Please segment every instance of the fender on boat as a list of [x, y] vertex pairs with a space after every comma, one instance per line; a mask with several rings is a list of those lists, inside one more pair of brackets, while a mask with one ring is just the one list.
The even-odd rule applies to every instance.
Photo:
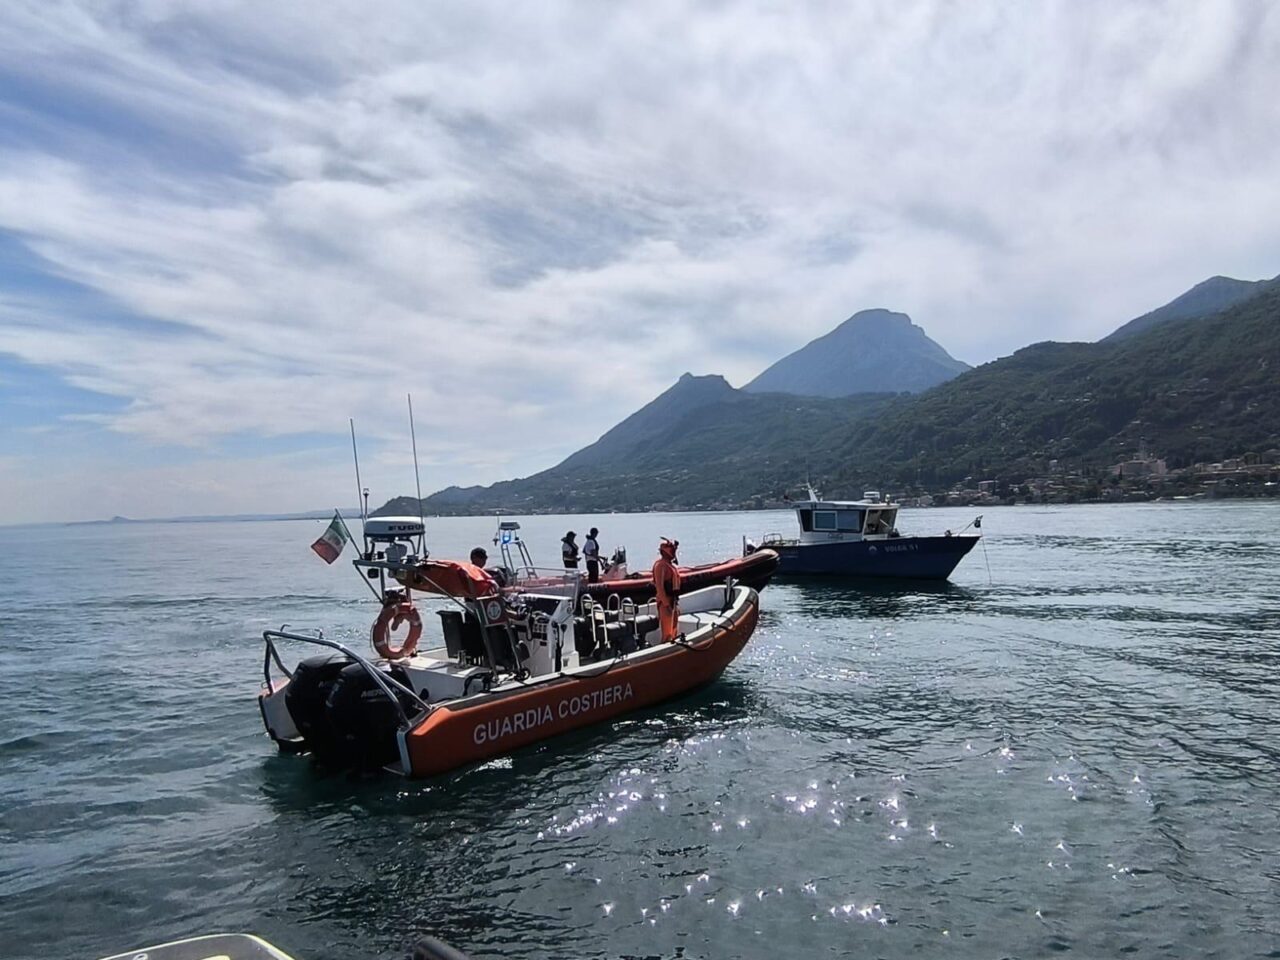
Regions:
[[[749, 555], [692, 567], [679, 567], [682, 585], [680, 590], [685, 593], [733, 580], [757, 591], [761, 590], [770, 582], [780, 563], [779, 553], [769, 548], [761, 548]], [[603, 581], [593, 584], [584, 584], [583, 590], [596, 600], [602, 603], [609, 596], [616, 595], [621, 598], [641, 601], [653, 598], [656, 593], [651, 572], [634, 574], [621, 580]]]

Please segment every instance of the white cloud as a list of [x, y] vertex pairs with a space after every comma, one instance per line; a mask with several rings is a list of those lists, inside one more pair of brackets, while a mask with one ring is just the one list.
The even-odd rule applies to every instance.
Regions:
[[1040, 338], [1093, 338], [1212, 273], [1275, 274], [1280, 225], [1280, 13], [1267, 3], [998, 5], [866, 4], [424, 5], [153, 3], [8, 4], [0, 15], [0, 64], [43, 95], [9, 98], [18, 147], [0, 157], [0, 228], [15, 233], [60, 276], [91, 288], [148, 323], [129, 324], [11, 294], [0, 298], [0, 349], [125, 402], [96, 422], [154, 444], [211, 447], [220, 437], [336, 431], [354, 414], [375, 438], [400, 440], [404, 392], [416, 394], [422, 442], [438, 482], [488, 481], [545, 467], [613, 424], [686, 370], [724, 373], [736, 383], [863, 306], [904, 309], [955, 354], [976, 363]]

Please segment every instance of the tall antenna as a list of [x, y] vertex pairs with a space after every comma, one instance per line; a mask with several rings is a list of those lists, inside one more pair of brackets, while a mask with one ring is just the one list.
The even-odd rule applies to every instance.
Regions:
[[423, 503], [421, 491], [420, 477], [416, 444], [416, 433], [414, 425], [414, 421], [411, 394], [407, 394], [412, 446], [415, 472], [415, 478], [420, 520], [425, 531], [425, 520]]
[[367, 495], [363, 500], [361, 496], [363, 488], [360, 475], [356, 442], [356, 437], [354, 427], [354, 420], [350, 417], [349, 420], [353, 450], [353, 458], [355, 466], [355, 472], [357, 483], [357, 504], [361, 506], [362, 533], [367, 524]]

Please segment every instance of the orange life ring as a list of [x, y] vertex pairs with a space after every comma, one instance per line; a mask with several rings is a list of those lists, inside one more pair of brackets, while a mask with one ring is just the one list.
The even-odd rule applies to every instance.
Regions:
[[[416, 650], [422, 631], [422, 621], [419, 612], [410, 600], [385, 605], [374, 624], [371, 633], [371, 641], [378, 654], [387, 659], [399, 659], [411, 656]], [[391, 645], [391, 632], [406, 622], [409, 624], [409, 632], [402, 644], [398, 648]]]

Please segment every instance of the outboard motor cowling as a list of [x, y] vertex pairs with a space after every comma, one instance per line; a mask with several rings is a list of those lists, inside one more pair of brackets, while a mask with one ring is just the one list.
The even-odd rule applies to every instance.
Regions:
[[305, 658], [297, 665], [285, 690], [285, 705], [308, 749], [317, 756], [324, 756], [333, 752], [333, 734], [330, 728], [326, 705], [332, 688], [343, 669], [353, 664], [349, 658], [338, 653]]
[[[400, 726], [400, 710], [360, 663], [350, 663], [343, 668], [330, 688], [326, 704], [327, 721], [333, 737], [331, 756], [319, 758], [336, 766], [364, 771], [372, 771], [398, 762], [400, 756], [397, 736]], [[411, 712], [417, 709], [416, 705], [401, 703], [401, 707]]]

